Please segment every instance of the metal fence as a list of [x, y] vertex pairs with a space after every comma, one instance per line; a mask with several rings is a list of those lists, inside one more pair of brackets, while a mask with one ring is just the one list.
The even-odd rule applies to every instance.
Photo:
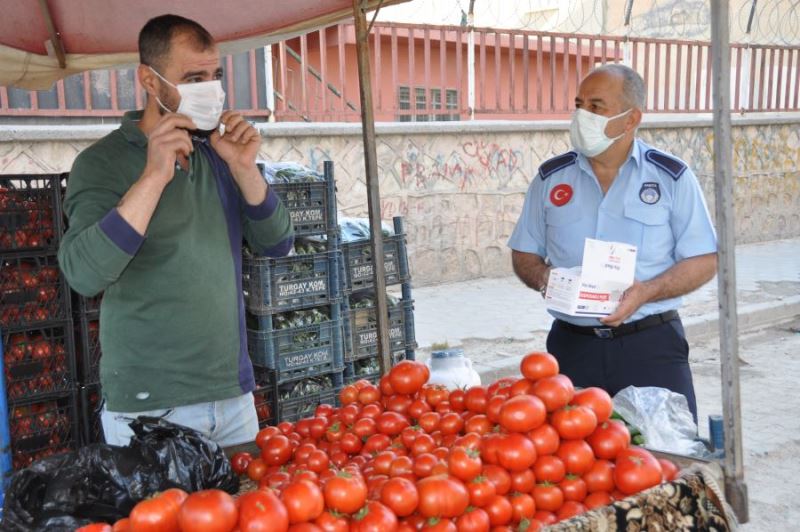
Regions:
[[[435, 26], [377, 22], [373, 28], [370, 41], [376, 119], [383, 121], [438, 121], [475, 119], [532, 119], [563, 116], [571, 112], [579, 81], [592, 67], [610, 62], [625, 62], [643, 75], [647, 89], [647, 111], [658, 113], [711, 112], [710, 43], [705, 41], [479, 28], [469, 29], [462, 26]], [[254, 118], [265, 118], [271, 113], [280, 121], [354, 121], [360, 119], [353, 25], [345, 24], [313, 32], [272, 46], [223, 58], [228, 106]], [[58, 82], [49, 92], [0, 88], [0, 116], [25, 117], [114, 117], [143, 104], [143, 96], [132, 68], [79, 74]], [[736, 112], [800, 111], [800, 46], [755, 44], [733, 44], [731, 54], [732, 107]]]

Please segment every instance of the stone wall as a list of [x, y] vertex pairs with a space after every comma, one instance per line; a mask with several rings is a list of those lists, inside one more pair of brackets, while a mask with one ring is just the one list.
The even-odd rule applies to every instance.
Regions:
[[[543, 160], [569, 149], [566, 122], [480, 122], [466, 123], [410, 124], [378, 124], [378, 161], [381, 178], [382, 215], [387, 219], [399, 214], [406, 218], [411, 269], [415, 285], [510, 275], [510, 255], [505, 245], [517, 219], [529, 182]], [[740, 243], [800, 236], [800, 115], [782, 115], [735, 117], [733, 137], [737, 238]], [[367, 201], [360, 127], [353, 125], [329, 124], [299, 125], [272, 124], [264, 128], [263, 159], [294, 160], [318, 168], [326, 158], [336, 163], [337, 196], [341, 212], [349, 216], [366, 216]], [[78, 152], [109, 129], [105, 127], [13, 127], [0, 128], [0, 173], [66, 172]], [[712, 146], [713, 134], [709, 117], [660, 117], [648, 121], [641, 131], [642, 138], [687, 160], [698, 175], [713, 216], [714, 194]]]

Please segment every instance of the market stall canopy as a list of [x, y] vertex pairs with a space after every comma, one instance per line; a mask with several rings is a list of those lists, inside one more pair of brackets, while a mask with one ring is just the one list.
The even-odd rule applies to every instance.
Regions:
[[[0, 0], [0, 86], [12, 86], [33, 90], [47, 90], [56, 80], [87, 70], [108, 68], [138, 63], [137, 40], [139, 29], [152, 17], [167, 13], [188, 17], [202, 24], [216, 39], [223, 54], [237, 53], [279, 41], [324, 27], [353, 16], [353, 0], [169, 0]], [[408, 0], [367, 0], [368, 9], [400, 3]]]

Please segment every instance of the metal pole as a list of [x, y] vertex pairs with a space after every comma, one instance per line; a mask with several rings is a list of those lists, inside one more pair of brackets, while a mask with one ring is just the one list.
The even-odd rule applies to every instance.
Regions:
[[738, 353], [738, 335], [735, 262], [735, 234], [732, 167], [732, 141], [730, 111], [730, 66], [729, 11], [728, 0], [711, 0], [711, 17], [714, 137], [713, 141], [716, 213], [719, 243], [718, 290], [719, 295], [721, 378], [725, 442], [725, 454], [724, 463], [726, 496], [741, 523], [749, 521], [747, 487], [744, 481]]
[[386, 373], [392, 365], [388, 327], [388, 310], [386, 296], [385, 271], [377, 157], [370, 67], [369, 62], [368, 27], [366, 19], [367, 2], [363, 0], [353, 0], [353, 4], [356, 34], [357, 59], [361, 105], [362, 129], [368, 197], [368, 206], [370, 225], [370, 239], [373, 262], [373, 273], [377, 318], [377, 337], [382, 373]]
[[275, 100], [274, 87], [273, 70], [272, 49], [272, 45], [266, 45], [264, 49], [265, 85], [265, 97], [266, 107], [270, 110], [270, 114], [268, 118], [268, 122], [275, 122]]
[[468, 47], [467, 51], [468, 71], [468, 105], [469, 119], [474, 121], [475, 113], [475, 52], [474, 48], [475, 44], [474, 39], [475, 35], [474, 28], [474, 15], [473, 11], [474, 5], [474, 0], [470, 4], [470, 10], [467, 17], [468, 31]]

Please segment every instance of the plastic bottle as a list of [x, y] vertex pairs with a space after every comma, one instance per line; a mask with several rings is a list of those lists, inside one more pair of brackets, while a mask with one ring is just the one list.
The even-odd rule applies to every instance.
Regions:
[[724, 428], [723, 417], [720, 415], [709, 415], [708, 419], [709, 425], [709, 438], [713, 447], [712, 458], [720, 459], [725, 457], [724, 432]]
[[431, 371], [430, 377], [428, 382], [434, 384], [441, 384], [445, 386], [450, 390], [480, 385], [481, 382], [479, 374], [473, 369], [471, 360], [464, 355], [463, 349], [447, 349], [449, 350], [433, 351], [427, 364]]

